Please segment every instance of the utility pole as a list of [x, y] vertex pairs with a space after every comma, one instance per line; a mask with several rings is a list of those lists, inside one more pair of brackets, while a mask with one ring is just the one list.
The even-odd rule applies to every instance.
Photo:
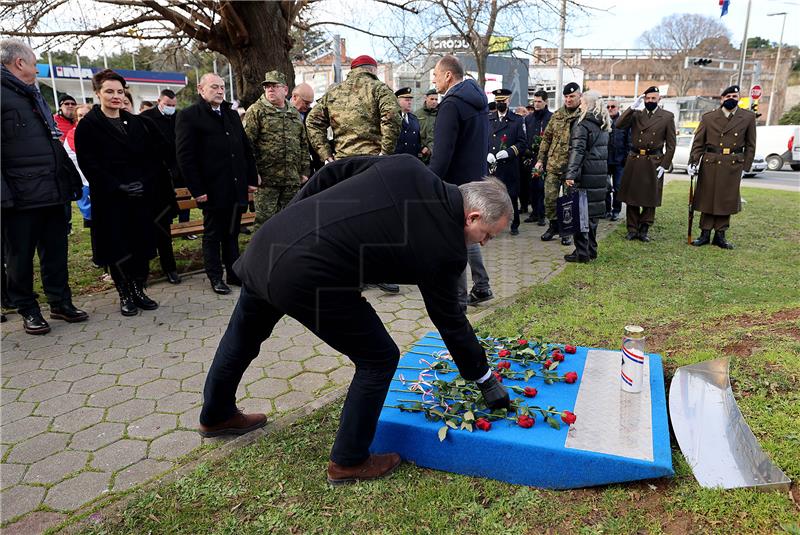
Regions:
[[558, 53], [557, 62], [557, 78], [555, 95], [556, 103], [556, 110], [561, 107], [562, 98], [563, 76], [563, 69], [564, 63], [563, 59], [566, 22], [566, 16], [567, 0], [562, 0], [562, 3], [560, 17], [560, 32]]
[[748, 30], [751, 7], [751, 1], [753, 0], [748, 0], [746, 12], [746, 17], [744, 30], [744, 34], [741, 46], [741, 54], [739, 71], [737, 84], [738, 84], [741, 91], [741, 85], [743, 82], [746, 54], [747, 50]]
[[334, 77], [334, 83], [340, 83], [342, 80], [342, 73], [341, 69], [342, 67], [341, 44], [340, 35], [336, 33], [333, 37], [333, 53], [334, 61], [333, 65]]
[[58, 99], [58, 94], [56, 86], [56, 82], [54, 74], [54, 69], [50, 50], [48, 50], [47, 53], [50, 75], [51, 81], [53, 89], [53, 97], [55, 105], [55, 110], [59, 110]]
[[779, 42], [773, 77], [771, 85], [768, 109], [766, 123], [766, 125], [770, 125], [773, 107], [774, 98], [777, 84], [778, 84], [778, 73], [781, 55], [784, 32], [787, 13], [785, 12], [778, 13], [771, 13], [766, 16], [777, 16], [782, 15], [783, 19]]
[[80, 86], [82, 99], [82, 103], [86, 104], [86, 97], [84, 85], [84, 80], [81, 65], [80, 59], [79, 50], [76, 50], [76, 54], [77, 64], [79, 76]]

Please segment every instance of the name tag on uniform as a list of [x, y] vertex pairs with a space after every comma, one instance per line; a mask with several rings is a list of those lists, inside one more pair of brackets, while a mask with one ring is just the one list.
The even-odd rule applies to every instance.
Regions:
[[725, 155], [727, 155], [731, 153], [731, 149], [729, 148], [723, 148], [723, 152], [721, 152]]

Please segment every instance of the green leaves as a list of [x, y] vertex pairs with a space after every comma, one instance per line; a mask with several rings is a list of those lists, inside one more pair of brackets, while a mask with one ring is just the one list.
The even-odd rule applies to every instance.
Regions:
[[438, 435], [440, 442], [442, 442], [446, 439], [448, 431], [448, 426], [446, 425], [441, 427], [438, 431]]

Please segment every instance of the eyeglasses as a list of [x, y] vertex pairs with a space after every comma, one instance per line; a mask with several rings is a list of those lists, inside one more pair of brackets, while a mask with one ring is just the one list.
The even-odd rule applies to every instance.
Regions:
[[615, 105], [609, 105], [608, 104], [607, 109], [615, 109], [618, 107]]
[[77, 104], [73, 102], [63, 102], [62, 105], [65, 106], [77, 106]]

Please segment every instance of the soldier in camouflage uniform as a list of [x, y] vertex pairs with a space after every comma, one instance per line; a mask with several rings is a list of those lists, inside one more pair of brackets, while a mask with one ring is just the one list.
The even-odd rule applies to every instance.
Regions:
[[309, 170], [308, 145], [304, 126], [300, 114], [289, 102], [286, 98], [288, 91], [285, 76], [277, 71], [268, 71], [262, 84], [265, 92], [245, 113], [245, 131], [251, 143], [260, 177], [259, 189], [255, 192], [256, 216], [256, 226], [260, 226], [288, 204], [306, 180]]
[[438, 111], [438, 94], [436, 89], [431, 89], [426, 92], [424, 105], [414, 112], [420, 123], [420, 133], [422, 148], [422, 158], [423, 162], [428, 163], [433, 150], [434, 140], [434, 131], [435, 123]]
[[[335, 159], [359, 155], [393, 154], [399, 137], [401, 124], [399, 104], [394, 92], [377, 78], [377, 62], [369, 56], [360, 56], [351, 63], [351, 70], [345, 81], [329, 90], [310, 111], [306, 119], [309, 141], [311, 145], [323, 161], [331, 161]], [[329, 126], [333, 132], [333, 153], [327, 137]]]
[[[540, 237], [544, 241], [550, 241], [558, 232], [558, 222], [556, 212], [556, 202], [566, 169], [569, 156], [569, 143], [572, 124], [580, 113], [579, 107], [581, 94], [580, 87], [577, 83], [572, 82], [565, 85], [563, 91], [564, 97], [564, 106], [553, 113], [542, 136], [538, 154], [539, 158], [534, 169], [538, 171], [546, 170], [544, 189], [545, 201], [545, 213], [550, 222], [547, 231]], [[566, 245], [572, 245], [571, 235], [561, 236], [561, 244]]]

